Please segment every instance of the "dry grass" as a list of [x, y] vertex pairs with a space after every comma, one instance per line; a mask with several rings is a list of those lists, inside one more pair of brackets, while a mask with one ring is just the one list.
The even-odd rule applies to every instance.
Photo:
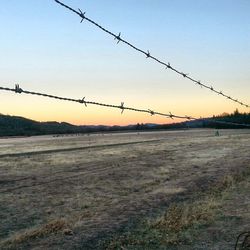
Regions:
[[49, 235], [54, 234], [61, 232], [63, 232], [67, 230], [67, 232], [72, 230], [67, 228], [68, 225], [64, 219], [58, 219], [50, 222], [38, 228], [31, 229], [27, 231], [20, 233], [17, 234], [6, 240], [0, 244], [0, 247], [9, 248], [11, 248], [18, 244], [25, 242], [27, 242], [34, 239], [39, 238], [45, 237]]
[[155, 223], [153, 227], [163, 230], [167, 230], [176, 233], [188, 228], [197, 223], [202, 223], [200, 222], [206, 223], [212, 221], [214, 217], [214, 209], [218, 207], [219, 203], [212, 197], [207, 198], [207, 199], [194, 202], [189, 204], [187, 203], [173, 204], [169, 207], [164, 216]]
[[207, 224], [213, 222], [216, 214], [216, 210], [220, 205], [219, 201], [212, 197], [206, 198], [201, 200], [189, 203], [188, 202], [176, 203], [171, 204], [164, 215], [157, 219], [152, 221], [144, 221], [140, 229], [116, 236], [108, 242], [104, 248], [108, 250], [123, 249], [157, 249], [163, 246], [170, 246], [179, 245], [189, 240], [189, 239], [183, 237], [183, 232], [189, 229], [194, 226]]
[[[235, 170], [238, 171], [233, 174], [229, 174], [224, 176], [222, 181], [221, 184], [222, 184], [221, 186], [222, 190], [224, 188], [232, 187], [235, 184], [243, 180], [250, 175], [250, 169], [249, 165], [247, 166], [245, 166], [245, 168], [241, 170]], [[218, 187], [217, 188], [218, 190]]]
[[229, 174], [223, 177], [212, 187], [204, 193], [200, 193], [198, 198], [196, 193], [194, 200], [177, 203], [172, 203], [168, 208], [164, 215], [150, 221], [145, 221], [138, 225], [138, 229], [132, 230], [121, 235], [114, 236], [110, 241], [105, 243], [105, 249], [109, 250], [122, 249], [161, 249], [170, 248], [176, 246], [178, 250], [182, 244], [192, 245], [194, 237], [196, 237], [197, 231], [200, 227], [208, 226], [214, 223], [217, 218], [218, 220], [218, 214], [224, 214], [224, 200], [227, 200], [231, 194], [233, 189], [243, 183], [243, 188], [250, 175], [250, 167], [247, 166], [244, 171], [234, 174]]
[[[4, 242], [13, 240], [19, 249], [24, 249], [28, 245], [32, 248], [42, 249], [42, 247], [62, 249], [87, 248], [89, 242], [95, 246], [100, 236], [119, 229], [147, 214], [154, 214], [165, 209], [167, 205], [178, 197], [187, 197], [192, 192], [196, 194], [200, 191], [201, 187], [205, 189], [226, 173], [230, 174], [233, 169], [242, 169], [249, 160], [250, 133], [246, 130], [222, 131], [222, 136], [215, 138], [213, 130], [189, 130], [185, 131], [158, 132], [134, 134], [96, 135], [78, 137], [56, 138], [29, 138], [0, 141], [1, 153], [18, 153], [88, 146], [132, 142], [130, 146], [99, 147], [89, 150], [63, 151], [45, 154], [0, 157], [0, 174], [1, 178], [0, 189], [0, 241]], [[168, 213], [161, 217], [158, 222], [162, 219], [162, 231], [166, 230], [166, 225], [172, 227], [172, 232], [179, 227], [181, 232], [187, 228], [199, 222], [212, 219], [213, 213], [205, 209], [207, 205], [212, 211], [214, 199], [204, 200], [198, 198], [194, 208], [190, 202], [182, 204], [182, 208], [177, 205], [170, 208]], [[65, 226], [58, 229], [50, 224], [40, 225], [44, 222], [49, 222], [54, 218], [65, 218]], [[221, 185], [221, 190], [233, 184], [235, 180], [228, 176]], [[146, 239], [142, 237], [125, 237], [135, 244], [143, 243]], [[74, 231], [74, 237], [65, 237], [63, 230], [67, 228], [70, 222], [70, 229]], [[176, 216], [180, 211], [181, 215], [178, 222], [169, 220], [171, 216]], [[146, 228], [158, 233], [159, 229], [149, 223]], [[155, 142], [135, 144], [136, 141], [148, 141], [159, 140]], [[151, 235], [147, 242], [159, 236]], [[164, 217], [170, 221], [164, 223]], [[215, 193], [220, 191], [213, 190], [211, 194]], [[70, 235], [71, 231], [66, 231]]]

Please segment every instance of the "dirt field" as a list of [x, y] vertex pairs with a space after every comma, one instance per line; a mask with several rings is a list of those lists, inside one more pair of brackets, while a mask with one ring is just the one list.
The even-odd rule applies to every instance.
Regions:
[[174, 201], [187, 199], [192, 193], [201, 191], [212, 185], [218, 178], [229, 173], [239, 171], [250, 165], [250, 130], [220, 130], [220, 136], [215, 136], [215, 130], [194, 130], [159, 132], [100, 134], [58, 137], [48, 136], [21, 138], [0, 139], [0, 248], [27, 249], [98, 249], [98, 242], [114, 231], [120, 230], [131, 225], [141, 218], [155, 214], [166, 207]]

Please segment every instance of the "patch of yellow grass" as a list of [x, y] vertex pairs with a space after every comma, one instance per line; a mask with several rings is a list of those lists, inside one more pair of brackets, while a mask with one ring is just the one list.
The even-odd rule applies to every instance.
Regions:
[[212, 220], [214, 216], [214, 210], [219, 204], [212, 198], [208, 198], [208, 199], [195, 202], [189, 204], [187, 203], [179, 203], [171, 205], [166, 212], [164, 216], [157, 221], [153, 226], [154, 227], [160, 229], [164, 229], [171, 232], [179, 232], [186, 228], [191, 227], [192, 225], [202, 221], [203, 222], [207, 222]]
[[62, 219], [56, 219], [58, 220], [54, 220], [38, 228], [32, 229], [15, 235], [1, 243], [0, 246], [1, 247], [5, 246], [7, 249], [7, 246], [11, 247], [11, 246], [19, 244], [30, 240], [33, 239], [44, 237], [51, 234], [61, 232], [65, 229], [66, 229], [67, 225], [66, 221]]

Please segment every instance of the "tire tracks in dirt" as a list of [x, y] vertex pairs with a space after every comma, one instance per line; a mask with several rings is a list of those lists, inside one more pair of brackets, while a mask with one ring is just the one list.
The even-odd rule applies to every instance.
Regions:
[[124, 146], [138, 144], [148, 143], [157, 142], [164, 140], [165, 139], [154, 139], [156, 140], [137, 141], [131, 142], [127, 142], [112, 144], [95, 145], [91, 146], [87, 146], [71, 148], [66, 148], [49, 150], [35, 151], [26, 152], [16, 153], [12, 153], [2, 154], [1, 153], [0, 158], [11, 157], [30, 156], [36, 155], [45, 154], [57, 153], [74, 151], [81, 150], [95, 149], [99, 148], [103, 148], [107, 147], [108, 149], [109, 147]]

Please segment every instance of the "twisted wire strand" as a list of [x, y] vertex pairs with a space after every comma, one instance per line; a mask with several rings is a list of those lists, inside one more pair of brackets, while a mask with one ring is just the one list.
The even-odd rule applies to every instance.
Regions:
[[120, 105], [116, 105], [99, 102], [93, 101], [89, 101], [85, 100], [85, 97], [81, 99], [76, 99], [64, 97], [37, 92], [30, 91], [22, 89], [17, 83], [14, 88], [0, 87], [0, 90], [7, 91], [9, 91], [21, 94], [21, 93], [39, 96], [56, 99], [59, 100], [75, 102], [86, 105], [87, 106], [88, 104], [93, 105], [101, 106], [105, 107], [114, 108], [120, 109], [123, 114], [124, 110], [128, 110], [138, 112], [147, 113], [153, 115], [157, 115], [166, 117], [171, 118], [175, 118], [191, 120], [196, 118], [189, 116], [187, 116], [175, 115], [170, 112], [168, 113], [163, 113], [149, 109], [142, 109], [131, 107], [124, 106], [124, 104], [122, 101]]
[[162, 65], [167, 69], [169, 69], [173, 71], [183, 77], [191, 81], [201, 87], [203, 87], [210, 90], [215, 93], [228, 99], [240, 105], [245, 107], [250, 108], [250, 105], [247, 104], [237, 99], [226, 94], [225, 94], [221, 91], [216, 90], [213, 86], [210, 86], [192, 77], [185, 73], [184, 73], [170, 65], [170, 63], [167, 63], [151, 55], [149, 51], [145, 51], [137, 47], [131, 43], [122, 38], [120, 33], [117, 35], [110, 31], [91, 19], [87, 17], [86, 18], [85, 12], [83, 13], [80, 9], [76, 10], [58, 0], [54, 0], [55, 2], [63, 7], [76, 14], [81, 17], [81, 23], [85, 20], [97, 27], [106, 33], [112, 36], [116, 41], [117, 39], [117, 43], [121, 42], [127, 45], [133, 49], [145, 55], [147, 57], [145, 58], [150, 58], [156, 62]]

